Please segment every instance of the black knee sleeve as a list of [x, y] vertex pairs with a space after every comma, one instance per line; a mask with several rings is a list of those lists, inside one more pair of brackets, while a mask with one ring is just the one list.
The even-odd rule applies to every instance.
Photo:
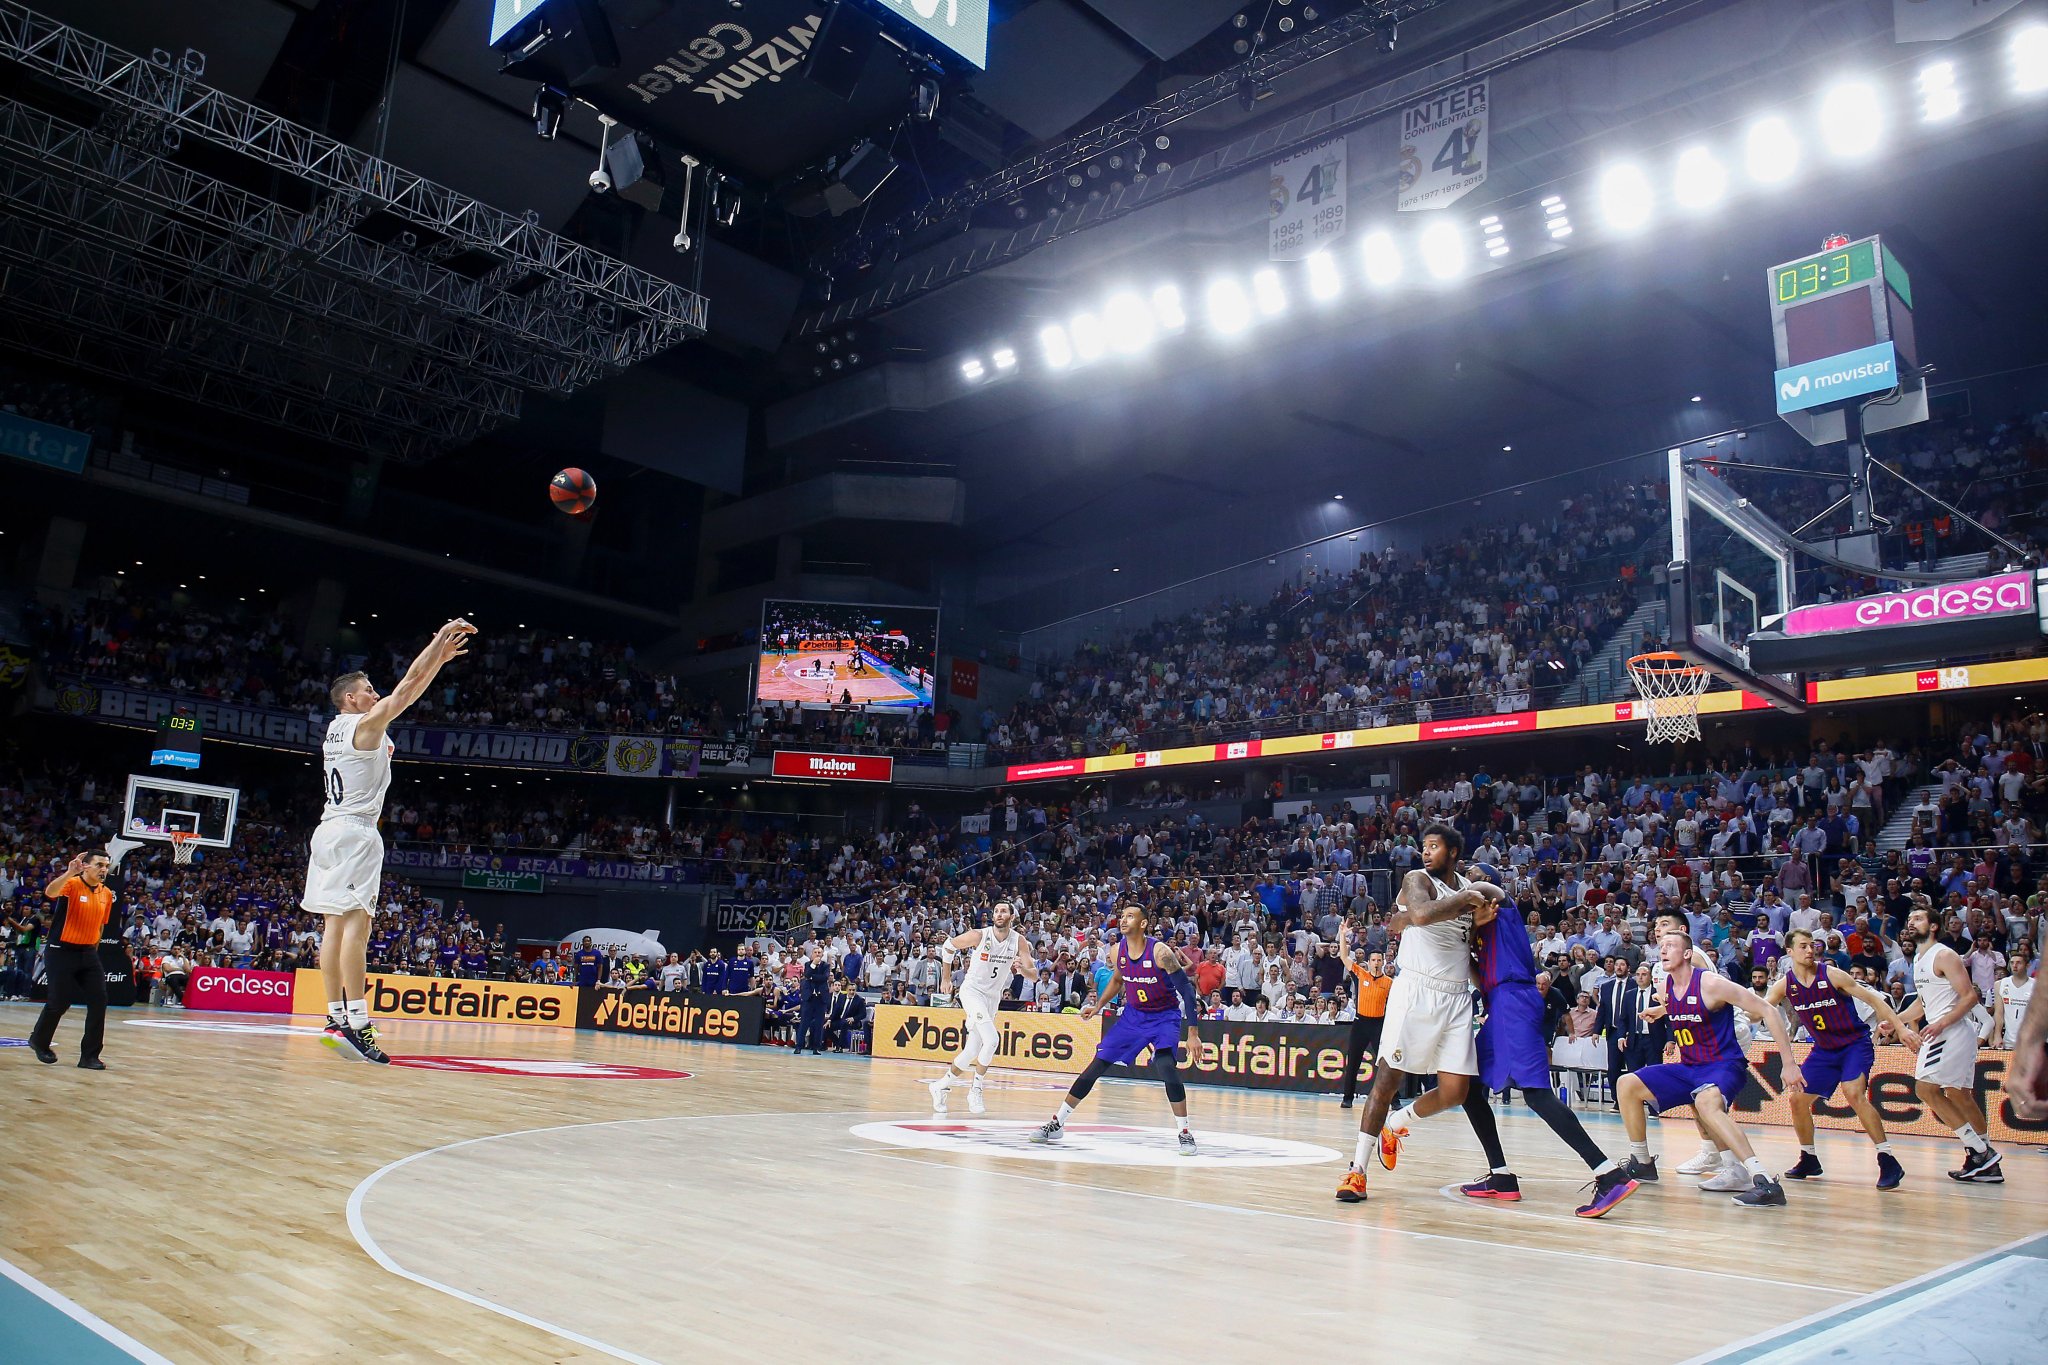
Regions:
[[1077, 1103], [1087, 1097], [1096, 1082], [1108, 1069], [1109, 1064], [1100, 1058], [1095, 1058], [1077, 1077], [1068, 1091], [1069, 1103]]
[[1176, 1104], [1184, 1103], [1186, 1095], [1185, 1086], [1179, 1076], [1174, 1052], [1167, 1050], [1156, 1050], [1150, 1067], [1163, 1083], [1169, 1101]]

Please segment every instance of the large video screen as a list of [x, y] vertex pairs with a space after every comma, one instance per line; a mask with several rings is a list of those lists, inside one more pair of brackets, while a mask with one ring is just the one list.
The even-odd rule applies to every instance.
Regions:
[[813, 709], [850, 705], [907, 710], [932, 705], [938, 623], [936, 608], [895, 605], [870, 605], [773, 599], [764, 601], [755, 696], [761, 702], [796, 702]]

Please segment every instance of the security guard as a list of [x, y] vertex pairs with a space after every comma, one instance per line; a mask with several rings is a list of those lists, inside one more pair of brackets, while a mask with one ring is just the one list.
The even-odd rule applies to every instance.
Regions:
[[50, 1065], [59, 1059], [51, 1047], [59, 1023], [74, 1001], [83, 1000], [88, 1010], [77, 1066], [84, 1069], [106, 1070], [101, 1058], [107, 1006], [104, 970], [99, 957], [99, 944], [116, 895], [105, 883], [111, 864], [106, 852], [76, 854], [65, 869], [44, 888], [45, 897], [55, 903], [54, 920], [44, 953], [49, 996], [29, 1038], [37, 1060]]

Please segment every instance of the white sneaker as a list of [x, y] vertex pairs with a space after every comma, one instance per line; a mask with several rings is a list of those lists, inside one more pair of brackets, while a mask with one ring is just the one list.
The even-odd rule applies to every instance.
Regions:
[[948, 1111], [948, 1102], [946, 1096], [947, 1086], [944, 1078], [930, 1082], [927, 1088], [931, 1096], [932, 1106], [935, 1115], [945, 1115]]
[[982, 1085], [977, 1084], [970, 1086], [968, 1093], [968, 1106], [971, 1114], [979, 1115], [986, 1113], [986, 1107]]
[[1752, 1188], [1753, 1180], [1747, 1169], [1739, 1163], [1726, 1164], [1710, 1179], [1700, 1184], [1698, 1188], [1707, 1192], [1743, 1192]]
[[[1676, 1168], [1677, 1173], [1687, 1175], [1704, 1175], [1718, 1171], [1724, 1164], [1722, 1156], [1718, 1149], [1703, 1146], [1695, 1156]], [[1749, 1188], [1746, 1183], [1743, 1188]]]

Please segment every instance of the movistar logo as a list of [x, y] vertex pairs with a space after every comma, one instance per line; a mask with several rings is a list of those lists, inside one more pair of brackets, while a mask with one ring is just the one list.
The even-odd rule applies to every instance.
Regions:
[[1888, 341], [1799, 366], [1783, 368], [1775, 372], [1778, 411], [1783, 414], [1891, 388], [1898, 383], [1899, 365], [1893, 344]]
[[1796, 398], [1808, 392], [1811, 386], [1810, 376], [1801, 374], [1796, 383], [1788, 382], [1780, 384], [1780, 393], [1782, 398], [1788, 400]]

